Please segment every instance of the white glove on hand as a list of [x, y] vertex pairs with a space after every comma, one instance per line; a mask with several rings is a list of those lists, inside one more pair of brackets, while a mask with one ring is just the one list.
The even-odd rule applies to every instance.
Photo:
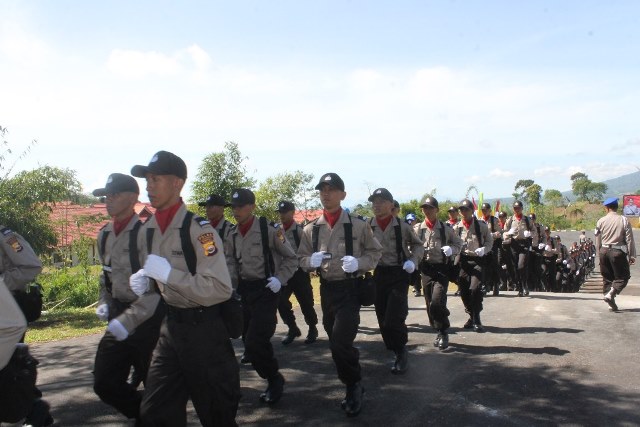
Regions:
[[580, 274], [580, 270], [578, 269], [575, 274], [578, 275]]
[[145, 271], [147, 276], [159, 281], [166, 284], [171, 270], [171, 266], [168, 261], [164, 258], [156, 255], [150, 254], [147, 258], [143, 268]]
[[545, 244], [543, 243], [539, 243], [538, 245], [538, 249], [542, 249], [545, 248]]
[[443, 246], [441, 249], [447, 257], [452, 255], [452, 250], [450, 246]]
[[567, 266], [568, 262], [567, 260], [563, 260], [562, 262], [565, 266], [566, 264]]
[[108, 320], [109, 312], [109, 308], [107, 304], [100, 304], [96, 309], [95, 314], [96, 312], [97, 317], [102, 321], [106, 321]]
[[403, 265], [403, 270], [410, 274], [414, 272], [415, 270], [415, 265], [413, 261], [409, 260], [407, 260]]
[[277, 293], [281, 289], [282, 285], [278, 278], [276, 277], [271, 277], [267, 279], [268, 283], [267, 282], [266, 288], [270, 289], [273, 293]]
[[117, 319], [113, 319], [108, 323], [107, 329], [118, 341], [122, 341], [126, 339], [129, 335], [127, 331], [121, 323]]
[[544, 247], [545, 251], [550, 251], [551, 249], [552, 248], [548, 245], [547, 245]]
[[343, 261], [342, 269], [347, 273], [352, 273], [357, 271], [358, 269], [358, 259], [352, 256], [345, 256], [340, 259]]
[[507, 265], [505, 264], [503, 264], [502, 267], [503, 270], [507, 270]]
[[131, 289], [136, 295], [140, 296], [147, 292], [149, 288], [149, 280], [144, 269], [140, 269], [135, 273], [131, 275], [129, 281], [129, 285]]
[[474, 251], [477, 256], [481, 257], [485, 255], [485, 249], [484, 247], [480, 247], [474, 250]]
[[527, 238], [531, 237], [531, 232], [529, 230], [525, 230], [524, 233], [524, 237]]
[[314, 268], [316, 268], [320, 267], [324, 257], [324, 251], [319, 251], [321, 252], [316, 252], [311, 255], [310, 260], [310, 266]]

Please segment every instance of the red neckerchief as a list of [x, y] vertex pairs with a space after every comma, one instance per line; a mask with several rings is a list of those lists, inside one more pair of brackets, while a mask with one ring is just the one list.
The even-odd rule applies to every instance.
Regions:
[[127, 219], [120, 221], [114, 219], [113, 224], [114, 232], [116, 236], [123, 230], [124, 230], [126, 226], [134, 215], [136, 213], [132, 213]]
[[501, 228], [505, 229], [504, 228], [505, 223], [506, 225], [506, 219], [505, 221], [499, 220], [499, 221]]
[[253, 224], [255, 217], [256, 216], [252, 216], [250, 219], [243, 224], [238, 224], [238, 229], [242, 236], [244, 237]]
[[458, 221], [454, 219], [450, 219], [448, 220], [449, 224], [453, 225], [457, 224]]
[[212, 220], [210, 220], [210, 223], [214, 229], [218, 226], [218, 224], [222, 221], [223, 217], [222, 217], [216, 221]]
[[433, 230], [434, 227], [437, 222], [431, 223], [428, 218], [425, 218], [425, 223], [430, 230]]
[[491, 216], [483, 216], [484, 221], [488, 223], [490, 222], [490, 220]]
[[162, 233], [164, 233], [170, 223], [174, 217], [177, 212], [183, 204], [181, 197], [179, 202], [168, 208], [163, 210], [159, 210], [155, 212], [156, 221]]
[[294, 224], [294, 220], [291, 220], [291, 221], [285, 224], [284, 222], [283, 224], [284, 230], [286, 231]]
[[517, 214], [513, 216], [519, 221], [521, 221], [523, 216], [522, 214], [518, 215]]
[[386, 217], [381, 219], [381, 218], [376, 217], [376, 221], [378, 225], [381, 229], [382, 231], [386, 231], [385, 230], [391, 221], [393, 217], [394, 216], [390, 215]]
[[473, 217], [470, 221], [471, 222], [468, 222], [464, 219], [462, 219], [462, 223], [466, 230], [467, 228], [467, 231], [470, 227], [473, 221]]
[[323, 214], [326, 220], [329, 224], [332, 229], [336, 223], [341, 215], [342, 211], [342, 208], [339, 208], [336, 212], [332, 214], [325, 210], [323, 210]]

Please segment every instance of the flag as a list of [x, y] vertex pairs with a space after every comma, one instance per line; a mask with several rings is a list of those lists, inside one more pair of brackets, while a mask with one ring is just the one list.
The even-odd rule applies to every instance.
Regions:
[[483, 193], [480, 193], [479, 196], [479, 200], [478, 205], [475, 206], [477, 211], [477, 218], [482, 218], [483, 216], [481, 209], [481, 207], [483, 203]]
[[497, 200], [495, 204], [495, 213], [498, 213], [500, 210], [500, 200]]

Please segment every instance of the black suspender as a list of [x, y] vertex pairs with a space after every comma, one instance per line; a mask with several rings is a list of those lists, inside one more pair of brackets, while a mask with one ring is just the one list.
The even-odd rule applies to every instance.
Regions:
[[[196, 275], [197, 257], [190, 236], [190, 224], [194, 214], [188, 210], [183, 220], [180, 230], [180, 237], [183, 254], [189, 271], [192, 275]], [[151, 252], [154, 232], [155, 228], [148, 228], [146, 233], [147, 247], [148, 252]]]
[[265, 278], [268, 278], [272, 276], [275, 269], [274, 261], [269, 245], [268, 238], [267, 219], [261, 216], [259, 219], [260, 223], [260, 227], [261, 235], [263, 250], [264, 263], [265, 271]]
[[134, 273], [141, 269], [138, 251], [137, 240], [138, 233], [142, 223], [141, 221], [137, 221], [130, 233], [129, 248], [129, 254], [132, 273]]
[[294, 241], [296, 246], [296, 250], [299, 246], [300, 242], [300, 238], [298, 234], [297, 228], [297, 224], [293, 226], [295, 227], [294, 228], [292, 232], [294, 237]]

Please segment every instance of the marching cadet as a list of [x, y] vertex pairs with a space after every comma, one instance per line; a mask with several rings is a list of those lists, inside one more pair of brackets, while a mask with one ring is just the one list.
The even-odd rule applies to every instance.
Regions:
[[42, 263], [28, 242], [19, 234], [7, 227], [0, 225], [0, 273], [4, 279], [5, 284], [8, 290], [16, 297], [17, 294], [26, 292], [28, 284], [34, 281], [37, 276], [42, 270]]
[[595, 229], [595, 244], [599, 256], [600, 268], [603, 280], [603, 286], [604, 300], [614, 312], [618, 310], [615, 298], [626, 286], [630, 277], [630, 265], [635, 264], [636, 254], [634, 239], [630, 223], [627, 218], [618, 214], [618, 199], [612, 196], [603, 202], [607, 214], [598, 220]]
[[532, 235], [532, 249], [530, 254], [529, 273], [529, 283], [532, 291], [533, 290], [537, 291], [545, 289], [542, 283], [542, 272], [543, 254], [546, 243], [546, 237], [543, 226], [537, 222], [535, 213], [530, 213], [529, 218], [535, 231]]
[[555, 235], [553, 239], [558, 249], [558, 258], [556, 261], [557, 270], [556, 273], [556, 284], [557, 288], [556, 292], [566, 292], [568, 287], [569, 274], [570, 268], [569, 262], [571, 258], [568, 248], [563, 244], [559, 235]]
[[[422, 292], [420, 272], [417, 267], [414, 272], [410, 274], [410, 282], [409, 280], [410, 285], [413, 289], [413, 293], [416, 298], [422, 296]], [[417, 218], [414, 213], [410, 213], [405, 216], [405, 223], [409, 225], [413, 229], [413, 225]]]
[[518, 292], [518, 296], [529, 296], [528, 277], [527, 270], [533, 237], [535, 230], [532, 226], [530, 219], [525, 215], [523, 215], [523, 205], [521, 201], [517, 200], [513, 203], [514, 215], [506, 219], [503, 236], [505, 240], [509, 240], [512, 262], [515, 272], [515, 281]]
[[513, 265], [511, 254], [511, 239], [504, 238], [504, 233], [506, 224], [507, 216], [506, 212], [501, 211], [497, 214], [500, 226], [503, 232], [502, 239], [502, 244], [500, 248], [500, 277], [505, 290], [513, 290], [515, 287], [515, 269]]
[[482, 332], [483, 328], [480, 317], [480, 313], [483, 308], [482, 303], [483, 299], [482, 286], [486, 272], [485, 261], [493, 246], [493, 238], [485, 222], [481, 221], [474, 217], [474, 204], [465, 198], [458, 207], [462, 219], [455, 229], [462, 240], [462, 249], [460, 253], [460, 273], [458, 283], [460, 290], [460, 295], [466, 311], [470, 317], [464, 325], [465, 330], [472, 328], [477, 332]]
[[449, 317], [450, 313], [447, 307], [447, 293], [452, 266], [451, 257], [457, 255], [462, 247], [462, 241], [454, 231], [452, 227], [438, 220], [437, 216], [439, 208], [438, 200], [430, 196], [423, 198], [420, 206], [425, 216], [425, 221], [415, 225], [414, 230], [423, 243], [424, 251], [420, 267], [426, 307], [430, 325], [437, 330], [438, 334], [433, 345], [443, 351], [449, 346], [448, 329], [450, 325]]
[[410, 225], [402, 222], [393, 213], [393, 198], [390, 192], [384, 188], [377, 188], [368, 199], [371, 203], [375, 217], [369, 221], [375, 238], [382, 244], [382, 255], [374, 271], [373, 276], [376, 288], [375, 309], [382, 337], [387, 349], [393, 351], [396, 357], [390, 372], [397, 374], [402, 374], [406, 372], [408, 365], [408, 353], [406, 347], [408, 336], [407, 327], [405, 322], [408, 314], [408, 302], [407, 298], [410, 275], [414, 272], [422, 257], [424, 250], [422, 243], [418, 238]]
[[502, 230], [499, 219], [492, 215], [491, 205], [488, 203], [484, 203], [481, 205], [482, 219], [487, 225], [493, 239], [493, 244], [491, 249], [485, 260], [485, 268], [486, 266], [485, 277], [487, 282], [487, 289], [492, 290], [492, 294], [495, 296], [499, 295], [500, 281], [500, 271], [502, 271], [500, 260], [500, 253], [502, 245]]
[[[296, 323], [290, 298], [293, 293], [299, 304], [305, 320], [308, 326], [308, 334], [304, 342], [305, 344], [309, 344], [313, 343], [317, 340], [318, 334], [317, 326], [318, 320], [314, 305], [314, 300], [313, 289], [311, 283], [310, 274], [299, 268], [298, 268], [286, 285], [281, 290], [280, 300], [278, 310], [282, 319], [289, 329], [287, 334], [281, 344], [288, 345], [292, 343], [296, 337], [301, 336], [301, 332]], [[277, 211], [279, 214], [281, 222], [280, 226], [284, 230], [286, 239], [290, 243], [294, 243], [293, 251], [297, 251], [301, 239], [303, 227], [294, 221], [295, 206], [292, 202], [283, 200], [279, 202]]]
[[459, 213], [458, 208], [454, 206], [450, 206], [447, 211], [448, 215], [448, 219], [446, 223], [448, 226], [453, 227], [458, 224], [459, 220]]
[[545, 292], [556, 292], [557, 290], [556, 276], [557, 268], [557, 261], [559, 257], [561, 248], [556, 240], [551, 237], [549, 227], [544, 227], [545, 241], [546, 243], [543, 252], [542, 275]]
[[226, 220], [224, 216], [224, 209], [231, 205], [225, 201], [224, 197], [217, 194], [210, 194], [206, 201], [197, 203], [198, 205], [206, 208], [206, 216], [212, 226], [218, 233], [223, 241], [224, 242], [230, 231], [233, 224]]
[[361, 305], [359, 294], [359, 288], [364, 282], [362, 277], [364, 273], [374, 269], [381, 256], [382, 250], [380, 243], [375, 239], [368, 223], [353, 217], [342, 209], [341, 202], [346, 196], [344, 182], [335, 172], [322, 175], [315, 189], [319, 191], [324, 214], [305, 226], [298, 252], [301, 267], [309, 271], [315, 270], [319, 273], [321, 285], [320, 289], [324, 328], [328, 335], [333, 359], [337, 369], [339, 379], [346, 385], [346, 395], [341, 405], [348, 417], [357, 416], [362, 409], [364, 389], [361, 383], [361, 369], [359, 361], [359, 351], [353, 345], [358, 329], [360, 318], [359, 313]]
[[236, 225], [228, 236], [225, 242], [225, 254], [232, 279], [242, 299], [244, 322], [243, 340], [245, 347], [245, 364], [247, 358], [260, 377], [268, 381], [267, 389], [260, 396], [260, 400], [271, 405], [277, 403], [282, 396], [285, 380], [279, 370], [278, 361], [274, 355], [271, 339], [276, 329], [278, 304], [281, 287], [289, 281], [298, 267], [296, 254], [284, 235], [282, 228], [269, 225], [264, 217], [256, 217], [253, 213], [256, 207], [254, 193], [245, 187], [232, 190], [231, 205]]
[[132, 176], [145, 178], [148, 197], [156, 212], [144, 225], [138, 235], [138, 243], [144, 263], [142, 270], [135, 273], [129, 279], [130, 287], [138, 296], [159, 291], [167, 305], [167, 312], [148, 372], [140, 413], [142, 426], [186, 426], [186, 404], [190, 397], [202, 425], [236, 425], [235, 419], [240, 395], [239, 369], [228, 331], [221, 312], [221, 304], [230, 299], [233, 290], [229, 273], [222, 251], [222, 241], [209, 222], [188, 211], [180, 195], [187, 177], [187, 166], [181, 158], [167, 151], [160, 151], [153, 156], [148, 166], [136, 165], [131, 170]]
[[105, 187], [94, 190], [93, 195], [97, 197], [106, 197], [106, 209], [112, 220], [99, 231], [97, 239], [99, 255], [102, 263], [103, 269], [100, 279], [100, 296], [96, 314], [100, 320], [109, 321], [107, 331], [100, 341], [95, 359], [94, 374], [94, 390], [101, 400], [112, 406], [128, 418], [138, 420], [142, 394], [136, 390], [138, 381], [126, 382], [130, 371], [133, 366], [135, 374], [141, 381], [145, 381], [153, 350], [157, 342], [160, 331], [160, 326], [165, 314], [165, 306], [158, 293], [152, 292], [144, 294], [139, 297], [129, 288], [129, 276], [140, 269], [141, 264], [137, 247], [138, 233], [142, 223], [134, 210], [139, 194], [138, 183], [132, 176], [113, 172], [108, 178]]

